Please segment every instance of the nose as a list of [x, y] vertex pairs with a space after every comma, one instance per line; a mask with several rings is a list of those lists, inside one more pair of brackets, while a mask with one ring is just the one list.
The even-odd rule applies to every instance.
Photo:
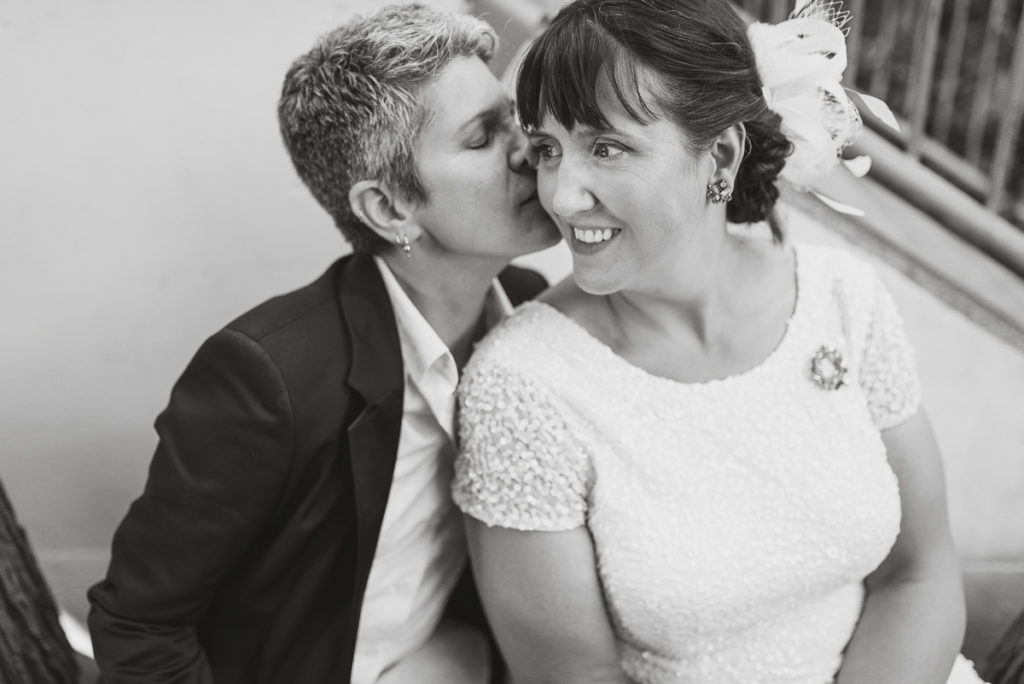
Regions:
[[511, 134], [511, 138], [509, 146], [508, 161], [510, 170], [518, 173], [529, 172], [536, 168], [536, 155], [525, 134], [518, 125], [514, 125]]
[[546, 179], [538, 178], [539, 185], [546, 180], [554, 183], [551, 204], [552, 211], [560, 217], [567, 218], [589, 211], [595, 207], [596, 203], [595, 197], [587, 188], [583, 171], [578, 165], [566, 157], [562, 157], [556, 171], [548, 172], [555, 177]]

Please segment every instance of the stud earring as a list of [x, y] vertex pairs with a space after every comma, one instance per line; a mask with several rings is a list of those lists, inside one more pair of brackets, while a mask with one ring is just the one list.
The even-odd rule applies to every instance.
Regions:
[[730, 202], [732, 198], [732, 190], [727, 179], [720, 179], [712, 183], [708, 184], [705, 197], [715, 204]]
[[412, 250], [411, 243], [407, 235], [403, 233], [396, 235], [395, 240], [402, 250], [405, 257], [410, 259], [412, 255]]

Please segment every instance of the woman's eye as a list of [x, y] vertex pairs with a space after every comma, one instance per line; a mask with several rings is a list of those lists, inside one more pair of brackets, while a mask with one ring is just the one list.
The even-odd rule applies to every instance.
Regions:
[[547, 161], [553, 159], [558, 155], [557, 151], [553, 145], [546, 143], [537, 143], [532, 145], [533, 148], [536, 153], [539, 160], [542, 161]]
[[469, 141], [468, 146], [471, 149], [481, 149], [487, 146], [492, 141], [492, 135], [489, 133], [484, 133]]
[[616, 144], [608, 142], [596, 142], [593, 148], [593, 152], [596, 157], [603, 159], [613, 159], [618, 157], [626, 151], [622, 147]]

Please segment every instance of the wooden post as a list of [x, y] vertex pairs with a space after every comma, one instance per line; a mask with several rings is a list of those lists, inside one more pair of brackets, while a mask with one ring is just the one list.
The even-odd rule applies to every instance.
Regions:
[[1008, 203], [1006, 199], [1010, 175], [1014, 163], [1018, 137], [1021, 133], [1022, 122], [1024, 122], [1024, 43], [1024, 12], [1022, 12], [1019, 21], [1009, 82], [1010, 86], [1010, 93], [1002, 108], [995, 152], [991, 170], [992, 185], [987, 204], [990, 209], [997, 212], [1003, 209], [1003, 204]]
[[1024, 680], [1024, 611], [1013, 622], [991, 652], [979, 666], [979, 673], [989, 684], [1018, 684]]
[[894, 52], [900, 27], [902, 14], [901, 3], [884, 3], [881, 10], [880, 26], [871, 49], [872, 72], [868, 88], [870, 94], [883, 100], [887, 100], [891, 89], [893, 60], [892, 56]]
[[1007, 0], [992, 0], [976, 73], [975, 92], [969, 118], [965, 157], [978, 167], [982, 166], [983, 151], [986, 131], [991, 111], [998, 63], [999, 39], [1003, 31], [1007, 8]]
[[74, 654], [58, 621], [58, 609], [31, 550], [25, 532], [18, 523], [11, 505], [0, 483], [0, 682], [7, 684], [76, 684], [79, 674]]
[[907, 108], [909, 112], [910, 124], [910, 138], [908, 142], [908, 154], [920, 160], [922, 143], [924, 139], [935, 63], [938, 49], [939, 26], [944, 0], [922, 0], [925, 16], [925, 32], [916, 38], [914, 54], [910, 69], [913, 75], [908, 84]]
[[970, 5], [969, 0], [955, 0], [949, 35], [944, 48], [945, 56], [943, 62], [942, 74], [939, 80], [939, 90], [934, 131], [934, 138], [948, 146], [950, 142], [950, 131], [956, 110], [956, 96], [961, 77], [960, 73], [965, 49]]

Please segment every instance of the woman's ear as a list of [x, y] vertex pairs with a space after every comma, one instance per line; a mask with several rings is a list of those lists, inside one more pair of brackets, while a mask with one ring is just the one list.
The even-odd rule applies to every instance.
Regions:
[[724, 130], [715, 140], [712, 145], [711, 154], [716, 166], [711, 182], [725, 179], [730, 186], [734, 186], [740, 165], [746, 155], [747, 147], [747, 137], [745, 128], [742, 123], [737, 123]]
[[421, 230], [408, 210], [407, 203], [398, 198], [388, 187], [376, 180], [362, 180], [353, 184], [349, 192], [349, 199], [351, 210], [360, 221], [378, 235], [392, 244], [400, 243], [404, 237], [410, 242], [415, 241], [420, 236]]

